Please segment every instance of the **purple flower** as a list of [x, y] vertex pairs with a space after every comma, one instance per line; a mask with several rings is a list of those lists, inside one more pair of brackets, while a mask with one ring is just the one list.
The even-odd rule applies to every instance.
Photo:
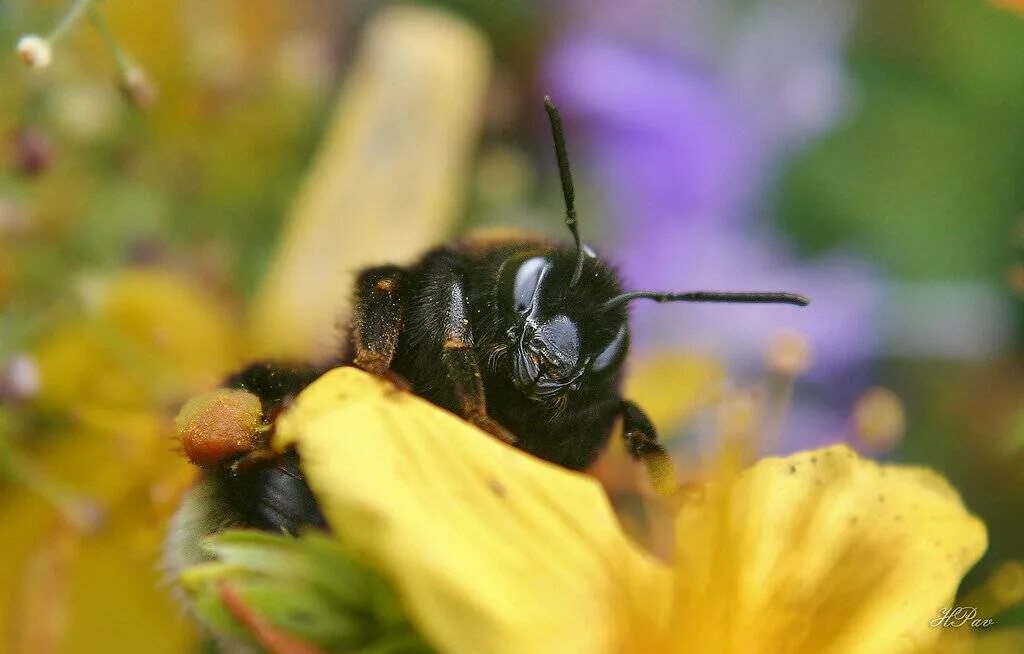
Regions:
[[[553, 50], [547, 71], [550, 86], [585, 142], [583, 150], [604, 195], [617, 233], [607, 240], [618, 245], [613, 253], [631, 285], [651, 289], [793, 290], [813, 297], [812, 307], [690, 305], [685, 307], [635, 305], [636, 340], [640, 348], [687, 345], [720, 351], [736, 362], [755, 361], [781, 330], [796, 330], [809, 337], [819, 364], [813, 372], [840, 372], [866, 360], [877, 347], [877, 278], [869, 266], [844, 253], [809, 262], [798, 261], [781, 240], [768, 231], [759, 203], [766, 183], [789, 144], [808, 137], [807, 117], [772, 118], [748, 96], [748, 86], [693, 58], [660, 51], [652, 52], [596, 36], [570, 38]], [[743, 61], [759, 48], [741, 44], [744, 54], [730, 61]]]
[[873, 355], [878, 344], [879, 280], [871, 267], [851, 256], [838, 253], [812, 262], [797, 262], [780, 243], [770, 237], [711, 223], [668, 224], [658, 230], [658, 238], [628, 237], [616, 257], [628, 282], [634, 287], [673, 290], [792, 290], [812, 297], [812, 304], [806, 308], [772, 305], [726, 305], [708, 304], [662, 305], [637, 301], [632, 308], [639, 348], [685, 345], [711, 350], [739, 364], [759, 361], [771, 342], [783, 331], [796, 331], [811, 341], [815, 363], [809, 372], [813, 378], [846, 373]]
[[[578, 6], [583, 32], [569, 36], [551, 48], [544, 73], [546, 86], [563, 109], [590, 180], [597, 184], [613, 231], [604, 241], [616, 244], [610, 252], [631, 287], [660, 290], [792, 290], [812, 297], [810, 308], [762, 305], [660, 305], [640, 301], [633, 306], [634, 341], [638, 350], [686, 346], [713, 351], [742, 370], [758, 366], [770, 343], [783, 331], [798, 331], [810, 341], [815, 361], [804, 384], [824, 382], [814, 395], [822, 401], [800, 407], [800, 415], [815, 419], [794, 421], [793, 427], [843, 423], [851, 401], [864, 382], [865, 365], [877, 350], [881, 280], [872, 268], [849, 252], [836, 252], [812, 261], [799, 259], [785, 241], [770, 230], [764, 197], [787, 154], [837, 121], [846, 103], [839, 55], [848, 22], [845, 4], [826, 9], [811, 3], [756, 3], [748, 14], [736, 14], [674, 3], [647, 0], [613, 21], [593, 19], [591, 4]], [[783, 449], [816, 437], [810, 434], [793, 434]], [[837, 427], [827, 437], [843, 435]]]
[[720, 219], [733, 214], [751, 190], [744, 124], [734, 100], [712, 75], [676, 58], [656, 53], [644, 53], [600, 38], [586, 37], [565, 42], [552, 53], [548, 70], [551, 89], [570, 120], [581, 124], [585, 149], [617, 222], [644, 229], [672, 219]]

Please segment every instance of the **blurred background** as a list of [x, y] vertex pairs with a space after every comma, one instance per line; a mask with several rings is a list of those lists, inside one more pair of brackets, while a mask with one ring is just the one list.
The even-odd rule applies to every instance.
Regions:
[[[336, 317], [344, 314], [351, 273], [368, 263], [408, 261], [425, 248], [471, 229], [499, 226], [536, 229], [564, 239], [561, 199], [542, 98], [549, 93], [564, 112], [584, 238], [619, 268], [630, 287], [663, 290], [791, 290], [812, 296], [811, 307], [635, 304], [629, 387], [671, 443], [684, 474], [694, 473], [717, 436], [743, 420], [756, 420], [766, 455], [845, 440], [872, 457], [931, 466], [947, 476], [989, 528], [990, 548], [961, 590], [998, 612], [997, 629], [1021, 627], [1024, 547], [1024, 328], [1024, 4], [1016, 0], [934, 0], [924, 3], [781, 0], [559, 0], [443, 0], [415, 3], [239, 0], [62, 1], [6, 0], [0, 8], [0, 186], [0, 652], [191, 652], [202, 648], [158, 570], [164, 524], [195, 472], [175, 453], [171, 425], [178, 405], [253, 357], [324, 358], [334, 347]], [[42, 53], [19, 38], [48, 35], [69, 16]], [[602, 477], [614, 490], [616, 471], [608, 464]]]

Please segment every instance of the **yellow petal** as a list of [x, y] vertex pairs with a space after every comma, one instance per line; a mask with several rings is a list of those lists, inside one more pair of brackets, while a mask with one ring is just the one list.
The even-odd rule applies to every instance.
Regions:
[[[194, 475], [194, 469], [169, 448], [164, 416], [148, 413], [90, 409], [83, 410], [81, 427], [54, 435], [53, 442], [33, 453], [35, 463], [53, 479], [59, 480], [104, 509], [102, 530], [95, 534], [74, 536], [73, 550], [65, 558], [52, 506], [25, 485], [8, 486], [0, 496], [0, 514], [13, 528], [6, 529], [0, 542], [0, 648], [2, 652], [42, 654], [47, 651], [30, 642], [21, 650], [6, 647], [18, 633], [34, 638], [47, 633], [59, 642], [55, 652], [101, 651], [106, 653], [135, 652], [166, 654], [195, 651], [194, 631], [169, 593], [158, 564], [167, 519], [156, 498], [157, 484], [171, 479], [179, 485]], [[35, 601], [46, 602], [47, 612], [37, 611]], [[59, 617], [59, 624], [46, 623]]]
[[931, 645], [940, 631], [929, 626], [941, 607], [949, 606], [962, 576], [986, 550], [986, 533], [982, 523], [966, 511], [955, 491], [938, 475], [928, 470], [878, 464], [861, 458], [842, 445], [780, 458], [764, 459], [732, 480], [695, 493], [685, 501], [677, 522], [677, 591], [673, 630], [686, 638], [675, 643], [678, 652], [866, 652], [891, 653], [918, 651]]
[[93, 314], [77, 318], [51, 332], [34, 351], [41, 377], [40, 399], [46, 404], [67, 408], [88, 405], [147, 408], [155, 402], [177, 402], [191, 393], [217, 384], [239, 362], [230, 314], [216, 297], [181, 277], [168, 272], [149, 269], [123, 271], [101, 286], [96, 309]]
[[459, 419], [413, 395], [396, 391], [388, 383], [351, 368], [334, 369], [303, 392], [278, 425], [279, 445], [296, 443], [303, 458], [303, 467], [334, 531], [391, 579], [422, 633], [441, 651], [473, 653], [620, 652], [641, 633], [656, 633], [664, 624], [671, 582], [669, 571], [626, 540], [599, 485], [589, 477], [553, 466], [502, 444]]
[[[68, 414], [71, 424], [57, 428], [32, 456], [41, 470], [104, 509], [105, 522], [100, 533], [80, 537], [59, 570], [46, 570], [42, 578], [34, 573], [35, 551], [42, 549], [41, 565], [55, 568], [55, 555], [48, 554], [55, 519], [53, 506], [28, 485], [11, 486], [0, 497], [0, 512], [12, 526], [0, 541], [0, 643], [8, 644], [17, 628], [33, 638], [47, 635], [60, 642], [57, 651], [79, 651], [90, 645], [102, 651], [182, 652], [192, 645], [193, 635], [162, 583], [157, 565], [165, 519], [158, 514], [161, 487], [190, 478], [195, 472], [172, 448], [168, 428], [171, 417], [156, 406], [215, 384], [235, 363], [230, 316], [219, 300], [172, 273], [140, 269], [122, 272], [101, 287], [93, 311], [49, 333], [35, 351], [41, 372], [40, 403]], [[52, 605], [50, 614], [34, 611], [37, 583], [44, 583], [43, 599]], [[35, 640], [28, 640], [27, 651], [42, 651]]]
[[458, 220], [469, 158], [479, 130], [490, 69], [490, 56], [485, 36], [470, 24], [448, 13], [423, 7], [405, 6], [383, 11], [369, 23], [319, 153], [287, 220], [282, 245], [254, 302], [252, 345], [254, 355], [305, 358], [332, 354], [335, 349], [337, 320], [349, 303], [353, 271], [383, 262], [399, 263], [410, 260], [443, 238]]
[[[113, 355], [126, 367], [147, 368], [166, 378], [166, 388], [157, 387], [165, 396], [156, 395], [157, 400], [169, 396], [175, 399], [181, 394], [214, 385], [238, 363], [238, 350], [233, 318], [223, 297], [218, 297], [192, 280], [172, 272], [155, 269], [140, 268], [121, 273], [113, 280], [102, 301], [100, 321], [107, 332], [102, 335]], [[151, 379], [147, 384], [156, 385]]]

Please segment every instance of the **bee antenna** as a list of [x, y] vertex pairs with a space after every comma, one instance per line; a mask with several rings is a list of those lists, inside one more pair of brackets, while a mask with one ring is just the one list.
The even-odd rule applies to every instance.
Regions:
[[550, 96], [545, 96], [544, 105], [550, 121], [566, 210], [565, 223], [574, 238], [577, 256], [575, 269], [569, 285], [574, 287], [581, 277], [585, 253], [581, 241], [578, 228], [575, 206], [575, 196], [562, 123], [559, 111], [551, 100]]
[[651, 291], [634, 291], [621, 294], [605, 302], [602, 306], [602, 310], [606, 311], [623, 305], [635, 299], [649, 299], [660, 303], [673, 302], [711, 302], [734, 303], [770, 303], [789, 304], [799, 306], [807, 306], [810, 302], [809, 298], [799, 294], [784, 292], [721, 292], [699, 291], [680, 293], [662, 293]]

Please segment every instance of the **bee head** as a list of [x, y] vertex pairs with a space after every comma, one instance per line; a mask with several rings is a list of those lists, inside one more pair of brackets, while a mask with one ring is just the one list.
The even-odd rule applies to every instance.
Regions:
[[634, 299], [650, 299], [659, 302], [734, 302], [783, 303], [805, 306], [809, 301], [801, 295], [776, 292], [708, 292], [662, 293], [650, 291], [624, 292], [615, 273], [581, 242], [576, 217], [574, 190], [560, 114], [549, 98], [545, 98], [545, 107], [550, 121], [566, 210], [565, 223], [574, 239], [574, 248], [556, 248], [516, 255], [505, 261], [498, 276], [498, 299], [511, 319], [507, 334], [512, 380], [528, 397], [539, 399], [580, 389], [585, 383], [616, 374], [628, 350], [627, 305]]
[[523, 392], [535, 400], [564, 392], [577, 390], [596, 374], [614, 374], [624, 357], [628, 343], [625, 307], [604, 310], [603, 305], [622, 292], [615, 272], [600, 261], [589, 248], [583, 247], [585, 257], [579, 279], [572, 285], [577, 263], [576, 250], [560, 249], [517, 255], [506, 261], [499, 275], [498, 298], [510, 326], [506, 333], [512, 379]]

